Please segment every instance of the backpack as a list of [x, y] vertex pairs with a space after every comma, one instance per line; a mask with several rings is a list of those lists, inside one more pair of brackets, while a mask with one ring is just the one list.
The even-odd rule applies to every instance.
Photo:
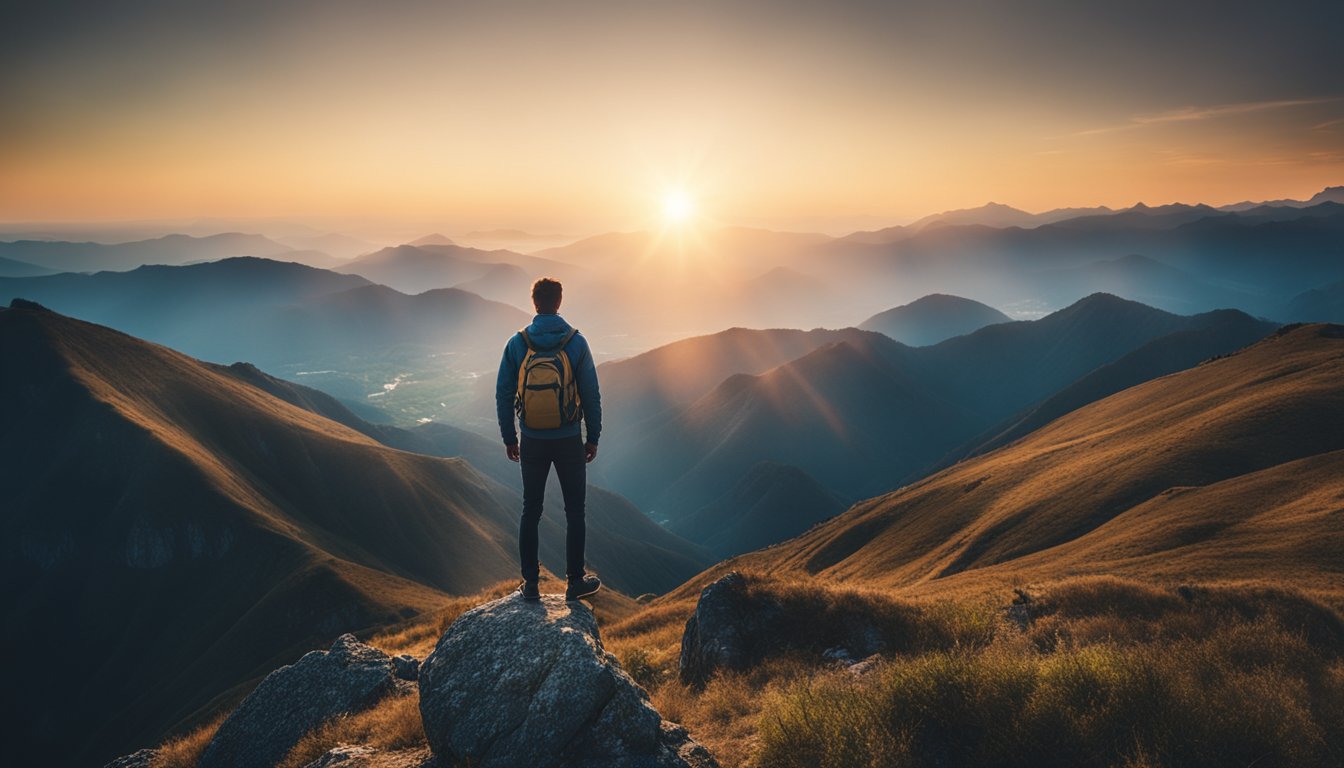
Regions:
[[522, 424], [531, 429], [554, 429], [581, 420], [582, 412], [571, 362], [564, 348], [578, 330], [571, 328], [555, 348], [544, 350], [535, 348], [525, 328], [519, 332], [528, 349], [520, 366], [515, 404], [515, 409]]

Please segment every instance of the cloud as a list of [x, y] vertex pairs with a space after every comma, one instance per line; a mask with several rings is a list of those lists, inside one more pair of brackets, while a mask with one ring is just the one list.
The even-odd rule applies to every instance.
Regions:
[[[1077, 132], [1072, 136], [1086, 136], [1131, 130], [1163, 124], [1201, 121], [1261, 112], [1324, 104], [1339, 101], [1338, 97], [1274, 100], [1188, 107], [1164, 112], [1133, 116], [1125, 123]], [[1321, 128], [1341, 121], [1315, 126]]]

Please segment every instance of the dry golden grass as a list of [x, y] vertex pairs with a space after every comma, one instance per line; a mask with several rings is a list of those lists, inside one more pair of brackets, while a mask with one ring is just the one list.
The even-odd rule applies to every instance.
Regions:
[[386, 698], [372, 708], [356, 714], [334, 718], [303, 737], [291, 750], [277, 768], [301, 768], [330, 749], [343, 744], [353, 744], [387, 750], [394, 750], [426, 745], [420, 713], [418, 693], [407, 695], [393, 695]]
[[1344, 614], [1312, 595], [1267, 585], [1168, 585], [1106, 577], [1084, 577], [1032, 586], [1015, 614], [1029, 617], [1025, 630], [1006, 617], [1012, 596], [1002, 592], [956, 601], [928, 598], [897, 600], [880, 590], [794, 583], [748, 574], [749, 590], [797, 614], [800, 639], [807, 640], [806, 623], [843, 622], [847, 614], [865, 614], [910, 633], [905, 645], [887, 651], [876, 669], [860, 677], [822, 662], [814, 651], [767, 660], [745, 673], [720, 673], [699, 692], [676, 681], [681, 629], [695, 604], [689, 599], [660, 602], [604, 630], [604, 638], [666, 719], [681, 723], [728, 768], [955, 766], [1102, 766], [1116, 768], [1255, 765], [1335, 766], [1344, 762]]
[[151, 768], [195, 768], [202, 753], [226, 718], [229, 713], [221, 713], [210, 721], [180, 736], [170, 738], [158, 747], [157, 753], [151, 763]]
[[1047, 586], [1029, 604], [1040, 616], [1021, 634], [1006, 624], [993, 643], [981, 649], [939, 650], [889, 657], [876, 672], [861, 678], [835, 671], [821, 671], [768, 691], [758, 719], [760, 751], [742, 763], [767, 768], [850, 766], [1237, 766], [1252, 765], [1337, 766], [1344, 760], [1344, 635], [1341, 615], [1322, 604], [1288, 591], [1230, 587], [1165, 589], [1116, 579], [1088, 579]]

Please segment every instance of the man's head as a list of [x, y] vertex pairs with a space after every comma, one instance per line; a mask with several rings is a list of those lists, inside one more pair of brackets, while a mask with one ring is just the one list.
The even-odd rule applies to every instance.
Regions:
[[537, 314], [552, 314], [557, 313], [561, 305], [562, 293], [562, 284], [557, 280], [545, 276], [535, 281], [532, 287], [532, 298]]

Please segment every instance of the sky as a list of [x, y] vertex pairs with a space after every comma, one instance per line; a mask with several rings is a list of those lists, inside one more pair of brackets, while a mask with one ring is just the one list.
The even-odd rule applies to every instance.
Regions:
[[1328, 185], [1344, 184], [1344, 74], [1338, 47], [1344, 36], [1344, 2], [1037, 2], [588, 2], [266, 1], [123, 0], [116, 3], [10, 2], [0, 18], [0, 222], [281, 216], [322, 222], [396, 220], [440, 223], [448, 230], [495, 227], [575, 232], [638, 228], [678, 193], [702, 221], [839, 232], [908, 221], [933, 212], [997, 201], [1035, 212], [1056, 207], [1305, 198]]

